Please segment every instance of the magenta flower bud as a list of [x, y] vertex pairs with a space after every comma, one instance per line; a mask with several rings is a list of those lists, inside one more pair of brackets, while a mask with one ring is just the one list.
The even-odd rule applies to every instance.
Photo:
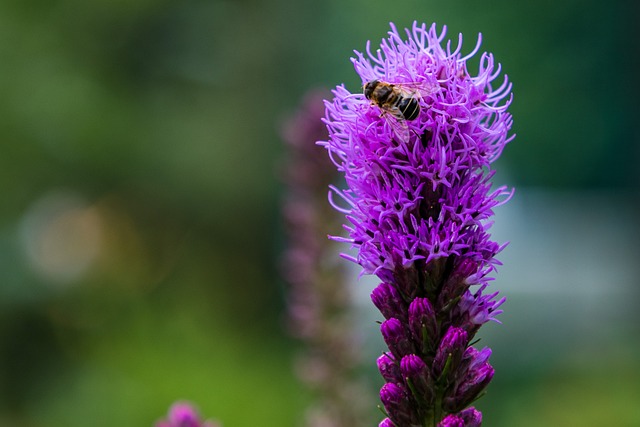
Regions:
[[[437, 378], [441, 377], [443, 374], [449, 376], [449, 373], [454, 372], [459, 366], [468, 343], [466, 331], [460, 328], [454, 327], [449, 327], [441, 342], [436, 354], [433, 365], [434, 374], [435, 374]], [[444, 371], [446, 367], [447, 372]]]
[[396, 318], [404, 322], [407, 316], [407, 304], [398, 292], [393, 285], [385, 282], [380, 284], [372, 291], [371, 298], [374, 304], [380, 311], [386, 319]]
[[423, 352], [431, 351], [436, 348], [437, 332], [437, 323], [435, 313], [431, 304], [427, 298], [415, 298], [409, 306], [409, 325], [414, 341], [420, 345]]
[[451, 414], [447, 416], [438, 424], [438, 427], [466, 427], [465, 424], [464, 420], [460, 417], [456, 415], [452, 414]]
[[396, 427], [394, 423], [388, 418], [386, 418], [381, 422], [380, 422], [378, 427]]
[[487, 386], [491, 380], [494, 374], [494, 370], [487, 361], [492, 351], [488, 348], [484, 348], [480, 351], [470, 346], [465, 352], [458, 371], [455, 389], [450, 391], [450, 395], [444, 398], [443, 403], [444, 408], [450, 412], [455, 412], [459, 411], [475, 400], [478, 396]]
[[413, 353], [414, 347], [409, 338], [406, 330], [402, 323], [397, 319], [391, 318], [382, 323], [381, 327], [381, 331], [385, 342], [391, 351], [394, 357], [399, 361], [404, 355]]
[[444, 405], [447, 410], [457, 411], [465, 407], [475, 400], [480, 393], [485, 389], [492, 379], [494, 375], [494, 368], [486, 362], [470, 372], [464, 379], [457, 388], [453, 397], [444, 398]]
[[403, 380], [400, 368], [396, 359], [392, 358], [394, 357], [386, 352], [377, 359], [377, 364], [379, 371], [386, 382], [401, 383]]
[[434, 397], [434, 391], [431, 383], [430, 372], [427, 366], [421, 358], [413, 353], [402, 358], [400, 365], [400, 370], [404, 379], [410, 384], [409, 388], [412, 392], [415, 398], [423, 407], [427, 407], [432, 404]]
[[407, 378], [407, 377], [411, 378], [419, 376], [428, 371], [427, 367], [423, 360], [418, 356], [414, 354], [410, 354], [402, 358], [400, 365], [400, 369], [403, 377]]
[[388, 406], [393, 408], [405, 405], [408, 400], [408, 397], [405, 391], [400, 385], [393, 383], [387, 383], [383, 385], [380, 391], [380, 395], [382, 400], [386, 407]]
[[416, 423], [413, 407], [413, 404], [405, 390], [400, 385], [392, 383], [387, 383], [380, 389], [380, 398], [388, 414], [390, 419], [394, 422], [396, 426], [410, 426]]
[[481, 427], [482, 421], [482, 416], [481, 412], [472, 407], [469, 407], [458, 414], [459, 417], [463, 419], [466, 427]]
[[464, 408], [478, 398], [479, 394], [485, 389], [493, 377], [494, 373], [494, 369], [488, 364], [486, 364], [471, 373], [453, 390], [452, 394], [443, 399], [443, 408], [450, 412], [457, 412]]

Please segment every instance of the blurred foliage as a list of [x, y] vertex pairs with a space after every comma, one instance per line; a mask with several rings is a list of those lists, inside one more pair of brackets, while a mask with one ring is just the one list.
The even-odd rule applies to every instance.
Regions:
[[[296, 425], [307, 399], [291, 373], [290, 362], [294, 346], [282, 329], [283, 298], [276, 267], [281, 239], [278, 234], [279, 161], [283, 157], [278, 125], [309, 87], [344, 84], [356, 91], [360, 85], [348, 59], [353, 51], [384, 36], [391, 20], [401, 28], [415, 20], [448, 24], [451, 37], [462, 31], [469, 50], [478, 31], [483, 33], [484, 48], [493, 52], [513, 81], [516, 142], [507, 148], [500, 167], [508, 170], [512, 184], [570, 188], [636, 188], [638, 184], [637, 78], [638, 59], [637, 2], [553, 1], [384, 1], [136, 0], [0, 0], [0, 127], [3, 154], [0, 158], [0, 189], [4, 198], [0, 214], [0, 425], [24, 426], [147, 425], [164, 415], [171, 401], [182, 397], [199, 403], [202, 413], [223, 420], [226, 427], [256, 425]], [[524, 403], [507, 405], [492, 425], [525, 425], [517, 415], [529, 404], [550, 415], [530, 425], [565, 425], [574, 419], [536, 389], [551, 388], [568, 400], [597, 401], [597, 394], [574, 395], [570, 383], [582, 390], [592, 381], [573, 370], [565, 377], [527, 378], [494, 391], [512, 403], [514, 388]], [[610, 402], [613, 410], [632, 405], [622, 387], [609, 390], [623, 399]], [[585, 415], [575, 425], [602, 425]], [[606, 388], [606, 375], [602, 371], [594, 380]]]

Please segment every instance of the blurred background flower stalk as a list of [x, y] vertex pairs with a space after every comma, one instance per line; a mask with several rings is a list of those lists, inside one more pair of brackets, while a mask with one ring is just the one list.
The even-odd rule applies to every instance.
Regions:
[[355, 330], [353, 297], [346, 270], [336, 257], [337, 247], [327, 236], [339, 229], [339, 217], [328, 203], [327, 194], [329, 186], [339, 177], [323, 150], [316, 142], [327, 138], [327, 130], [321, 119], [324, 113], [323, 99], [329, 95], [328, 90], [315, 89], [307, 93], [298, 111], [285, 122], [281, 133], [289, 151], [283, 177], [286, 188], [283, 210], [287, 239], [287, 248], [283, 257], [281, 271], [287, 284], [288, 316], [287, 327], [293, 335], [302, 341], [303, 348], [296, 364], [296, 372], [314, 393], [314, 404], [307, 412], [307, 425], [311, 427], [354, 427], [368, 425], [367, 402], [368, 390], [359, 378], [358, 368], [362, 358], [362, 346], [357, 342], [362, 334]]

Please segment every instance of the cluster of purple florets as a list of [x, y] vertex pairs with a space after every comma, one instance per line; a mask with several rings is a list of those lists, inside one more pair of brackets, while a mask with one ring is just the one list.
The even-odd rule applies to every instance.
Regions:
[[[491, 274], [498, 262], [494, 257], [504, 247], [491, 240], [489, 231], [494, 208], [512, 195], [504, 186], [492, 190], [490, 166], [510, 140], [511, 116], [506, 110], [511, 100], [511, 86], [490, 54], [481, 54], [477, 72], [470, 74], [466, 61], [478, 52], [480, 41], [468, 55], [461, 55], [461, 36], [455, 48], [443, 39], [446, 31], [414, 23], [403, 38], [394, 26], [375, 52], [367, 45], [366, 54], [357, 52], [352, 60], [363, 84], [376, 79], [400, 87], [425, 87], [423, 92], [406, 91], [403, 96], [418, 96], [420, 112], [415, 120], [402, 120], [358, 93], [352, 94], [343, 85], [334, 89], [334, 99], [326, 104], [326, 122], [329, 132], [329, 140], [323, 143], [339, 170], [345, 174], [346, 190], [332, 189], [343, 201], [333, 200], [334, 205], [346, 214], [348, 237], [335, 239], [351, 243], [358, 251], [355, 257], [345, 256], [362, 266], [364, 273], [375, 274], [383, 282], [372, 292], [372, 300], [385, 318], [380, 330], [389, 349], [378, 360], [378, 367], [386, 383], [379, 393], [388, 417], [380, 426], [415, 426], [476, 427], [481, 425], [481, 413], [470, 406], [491, 380], [494, 372], [488, 361], [491, 352], [487, 347], [479, 351], [470, 345], [480, 326], [496, 316], [504, 300], [486, 291]], [[396, 132], [399, 126], [409, 132]]]

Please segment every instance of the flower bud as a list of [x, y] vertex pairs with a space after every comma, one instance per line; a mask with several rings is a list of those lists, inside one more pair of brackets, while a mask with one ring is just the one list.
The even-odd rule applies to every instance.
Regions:
[[385, 342], [391, 351], [396, 360], [400, 360], [403, 356], [414, 352], [413, 345], [409, 339], [407, 332], [401, 322], [397, 319], [391, 318], [382, 323], [381, 328], [381, 332]]
[[386, 382], [400, 383], [403, 381], [401, 372], [396, 359], [391, 355], [387, 353], [383, 353], [377, 360], [378, 369], [382, 376]]
[[443, 405], [446, 410], [450, 412], [455, 412], [459, 411], [475, 400], [480, 393], [484, 390], [493, 377], [494, 371], [490, 364], [487, 362], [491, 354], [491, 350], [486, 347], [479, 351], [473, 347], [468, 347], [465, 352], [461, 364], [456, 373], [455, 388], [449, 392], [452, 393], [443, 399]]
[[388, 414], [390, 419], [394, 422], [396, 426], [409, 426], [416, 423], [417, 417], [414, 411], [414, 407], [406, 391], [400, 385], [392, 383], [387, 383], [380, 389], [380, 398]]
[[438, 424], [438, 427], [466, 427], [465, 424], [464, 420], [458, 416], [453, 414], [451, 414], [447, 416]]
[[464, 407], [470, 403], [485, 389], [492, 379], [495, 372], [493, 367], [488, 363], [484, 363], [484, 364], [471, 371], [466, 379], [461, 383], [456, 392], [456, 399], [459, 403], [458, 407]]
[[433, 365], [434, 373], [438, 379], [445, 374], [449, 378], [457, 370], [459, 366], [467, 346], [467, 334], [463, 329], [451, 326], [447, 331], [441, 342], [436, 354]]
[[431, 304], [427, 298], [415, 298], [409, 306], [409, 327], [416, 343], [420, 343], [422, 352], [427, 352], [434, 349], [436, 345], [437, 335], [437, 325], [435, 313]]
[[469, 258], [465, 258], [458, 263], [454, 268], [453, 272], [449, 276], [445, 282], [439, 295], [438, 302], [440, 306], [446, 306], [447, 303], [454, 300], [459, 297], [469, 288], [468, 277], [476, 273], [478, 269], [478, 263]]
[[407, 316], [406, 303], [394, 286], [388, 283], [381, 283], [371, 292], [371, 298], [374, 304], [380, 311], [386, 319], [395, 318], [405, 322]]
[[471, 407], [459, 412], [458, 416], [463, 419], [466, 427], [481, 427], [482, 421], [482, 416], [481, 412], [477, 410], [473, 407]]
[[381, 422], [380, 422], [378, 427], [396, 427], [394, 423], [388, 418], [386, 418]]
[[400, 365], [400, 370], [404, 379], [406, 380], [415, 398], [421, 406], [427, 407], [432, 405], [434, 395], [434, 391], [429, 369], [421, 358], [414, 354], [410, 354], [402, 358]]

